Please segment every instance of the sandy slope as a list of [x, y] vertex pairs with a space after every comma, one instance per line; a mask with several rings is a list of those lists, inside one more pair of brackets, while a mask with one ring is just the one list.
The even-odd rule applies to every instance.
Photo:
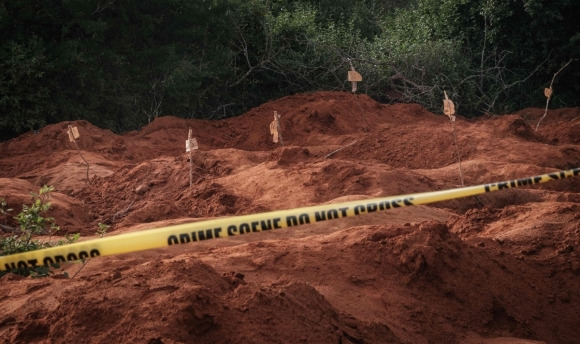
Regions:
[[[52, 278], [32, 279], [8, 274], [0, 279], [0, 341], [7, 343], [302, 343], [579, 343], [580, 330], [580, 177], [485, 195], [275, 231], [90, 260], [84, 267], [78, 263], [64, 266], [72, 279], [64, 279], [58, 270]], [[444, 116], [432, 114], [416, 104], [384, 105], [358, 94], [322, 92], [290, 96], [264, 104], [237, 118], [211, 122], [162, 117], [138, 131], [117, 135], [83, 121], [60, 123], [0, 144], [0, 195], [17, 211], [43, 183], [55, 186], [52, 214], [66, 233], [82, 232], [83, 237], [94, 237], [98, 223], [110, 224], [109, 235], [196, 220], [368, 198], [453, 188], [472, 185], [524, 177], [580, 166], [580, 108], [551, 110], [537, 132], [534, 128], [544, 109], [525, 109], [510, 115], [467, 120], [459, 116], [454, 125]], [[189, 186], [189, 162], [183, 146], [190, 126], [201, 148], [192, 157], [193, 185]], [[274, 110], [280, 114], [285, 147], [272, 143], [269, 130]], [[67, 125], [78, 126], [81, 155], [68, 140]], [[462, 175], [458, 167], [457, 147], [461, 155]], [[89, 162], [89, 185], [83, 157]], [[13, 219], [5, 218], [7, 225], [15, 225]], [[459, 145], [454, 146], [454, 127]]]

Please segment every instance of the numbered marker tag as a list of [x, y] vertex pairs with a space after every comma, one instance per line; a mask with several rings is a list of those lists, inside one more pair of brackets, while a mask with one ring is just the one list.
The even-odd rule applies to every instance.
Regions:
[[270, 123], [270, 135], [273, 135], [272, 141], [277, 142], [278, 142], [278, 128], [276, 128], [276, 121], [272, 121], [272, 123]]
[[278, 136], [279, 136], [277, 127], [276, 120], [275, 120], [270, 123], [270, 134], [273, 135], [273, 142], [276, 143], [279, 141]]
[[189, 152], [193, 150], [197, 150], [198, 148], [198, 144], [196, 138], [194, 138], [186, 140], [186, 152]]
[[448, 116], [452, 121], [455, 121], [455, 115], [454, 117], [455, 111], [454, 104], [448, 97], [445, 91], [444, 90], [445, 99], [443, 100], [444, 108], [444, 114]]
[[350, 71], [348, 71], [348, 81], [353, 82], [358, 82], [362, 81], [362, 77], [361, 74], [360, 74], [353, 69]]
[[80, 137], [80, 135], [77, 127], [73, 127], [69, 125], [68, 128], [67, 132], [69, 137], [69, 141], [72, 142], [73, 142]]
[[270, 123], [270, 132], [272, 136], [273, 134], [273, 142], [276, 143], [280, 142], [281, 145], [284, 145], [281, 133], [280, 123], [279, 118], [280, 120], [280, 115], [278, 115], [277, 111], [274, 111], [274, 118], [273, 122]]
[[545, 88], [544, 91], [545, 96], [548, 98], [550, 98], [553, 93], [553, 92], [552, 88]]
[[352, 85], [352, 93], [355, 93], [357, 90], [357, 83], [361, 81], [362, 81], [362, 77], [361, 74], [360, 74], [354, 70], [354, 66], [353, 68], [352, 66], [350, 71], [348, 71], [348, 81], [350, 81]]

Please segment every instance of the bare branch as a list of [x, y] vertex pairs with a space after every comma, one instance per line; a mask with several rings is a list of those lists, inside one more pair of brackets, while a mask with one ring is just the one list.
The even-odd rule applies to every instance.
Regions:
[[97, 7], [92, 13], [92, 15], [98, 14], [102, 12], [115, 3], [116, 0], [112, 0], [101, 4], [102, 3], [97, 3]]
[[264, 43], [265, 45], [264, 54], [260, 57], [260, 61], [253, 65], [250, 59], [249, 45], [245, 38], [243, 30], [237, 22], [233, 22], [238, 34], [238, 45], [235, 45], [244, 56], [248, 69], [245, 73], [237, 78], [237, 80], [232, 83], [227, 83], [226, 86], [230, 88], [237, 86], [240, 84], [254, 72], [263, 69], [269, 69], [265, 66], [274, 66], [272, 61], [282, 50], [272, 51], [272, 44], [271, 39], [267, 33], [265, 33], [265, 39]]

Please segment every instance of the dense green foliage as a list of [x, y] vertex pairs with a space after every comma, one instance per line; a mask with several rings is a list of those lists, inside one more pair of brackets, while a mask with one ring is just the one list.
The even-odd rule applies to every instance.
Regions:
[[[399, 0], [322, 1], [318, 0], [206, 0], [194, 1], [172, 0], [0, 0], [0, 140], [52, 123], [81, 118], [118, 132], [135, 129], [162, 115], [173, 115], [188, 118], [218, 118], [234, 116], [266, 101], [297, 92], [350, 89], [345, 75], [351, 62], [364, 78], [358, 89], [382, 101], [415, 101], [435, 112], [440, 112], [443, 89], [453, 98], [461, 115], [474, 116], [487, 112], [499, 113], [529, 106], [543, 106], [543, 88], [549, 85], [554, 73], [569, 61], [580, 56], [580, 3], [576, 0], [549, 1], [545, 0], [418, 0], [410, 2]], [[580, 61], [575, 60], [556, 79], [553, 106], [578, 106]]]
[[[409, 59], [422, 74], [422, 81], [429, 91], [429, 87], [451, 89], [451, 93], [460, 105], [459, 113], [472, 117], [485, 112], [501, 113], [516, 110], [524, 107], [545, 105], [543, 89], [549, 86], [554, 74], [569, 61], [573, 60], [569, 67], [559, 75], [554, 88], [553, 106], [577, 106], [580, 86], [576, 81], [580, 75], [580, 44], [580, 22], [576, 19], [580, 11], [580, 2], [573, 0], [553, 1], [531, 0], [511, 0], [507, 1], [487, 0], [419, 0], [411, 11], [400, 11], [395, 14], [384, 37], [395, 57], [394, 65], [403, 68], [404, 62], [399, 58]], [[410, 99], [429, 106], [433, 103], [416, 87], [411, 87]], [[441, 92], [428, 93], [439, 101]], [[411, 49], [410, 56], [404, 57], [407, 49]], [[408, 67], [406, 75], [413, 75]], [[442, 56], [436, 61], [430, 60]]]

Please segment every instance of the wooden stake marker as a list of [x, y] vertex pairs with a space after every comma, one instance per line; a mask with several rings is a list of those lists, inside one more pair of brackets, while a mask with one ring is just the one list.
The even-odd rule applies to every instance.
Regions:
[[190, 169], [190, 173], [189, 184], [191, 187], [192, 183], [193, 164], [192, 159], [192, 151], [198, 149], [198, 144], [196, 138], [192, 138], [192, 129], [190, 128], [189, 127], [188, 138], [186, 141], [186, 151], [189, 155]]
[[76, 140], [80, 138], [80, 135], [77, 127], [73, 127], [70, 125], [68, 125], [67, 133], [69, 138], [69, 141], [74, 143], [75, 146], [81, 157], [87, 166], [87, 171], [86, 173], [87, 181], [90, 185], [89, 171], [90, 167], [90, 165], [87, 160], [83, 156]]
[[352, 92], [355, 96], [355, 98], [360, 109], [361, 110], [362, 118], [363, 131], [367, 133], [368, 129], [366, 125], [365, 114], [358, 100], [358, 98], [356, 94], [357, 88], [357, 83], [362, 81], [362, 75], [360, 74], [355, 70], [351, 60], [349, 58], [350, 70], [349, 72], [348, 70], [348, 81], [350, 81], [352, 85]]
[[274, 119], [270, 124], [270, 134], [273, 135], [273, 142], [275, 143], [280, 142], [281, 146], [284, 146], [283, 137], [282, 139], [280, 120], [280, 115], [278, 115], [277, 111], [274, 111]]
[[571, 59], [562, 67], [555, 73], [554, 74], [549, 87], [544, 89], [544, 95], [545, 95], [547, 99], [546, 104], [545, 111], [543, 115], [538, 122], [535, 129], [537, 131], [542, 120], [546, 117], [550, 100], [553, 93], [553, 84], [557, 75], [573, 61], [575, 59]]
[[350, 81], [352, 85], [352, 93], [355, 93], [357, 90], [357, 82], [361, 82], [362, 80], [362, 75], [355, 71], [354, 67], [351, 64], [351, 69], [352, 70], [348, 71], [348, 81]]
[[455, 115], [454, 117], [455, 112], [455, 108], [454, 104], [448, 97], [446, 93], [446, 91], [444, 91], [444, 93], [445, 99], [443, 100], [444, 106], [444, 114], [448, 116], [451, 120], [451, 121], [455, 121]]
[[444, 114], [448, 116], [452, 122], [453, 130], [454, 141], [456, 149], [457, 156], [458, 158], [460, 177], [461, 182], [461, 186], [464, 187], [464, 183], [461, 164], [461, 157], [460, 152], [458, 146], [455, 127], [455, 107], [452, 101], [448, 97], [445, 90], [444, 92], [445, 99], [443, 100], [444, 108]]

